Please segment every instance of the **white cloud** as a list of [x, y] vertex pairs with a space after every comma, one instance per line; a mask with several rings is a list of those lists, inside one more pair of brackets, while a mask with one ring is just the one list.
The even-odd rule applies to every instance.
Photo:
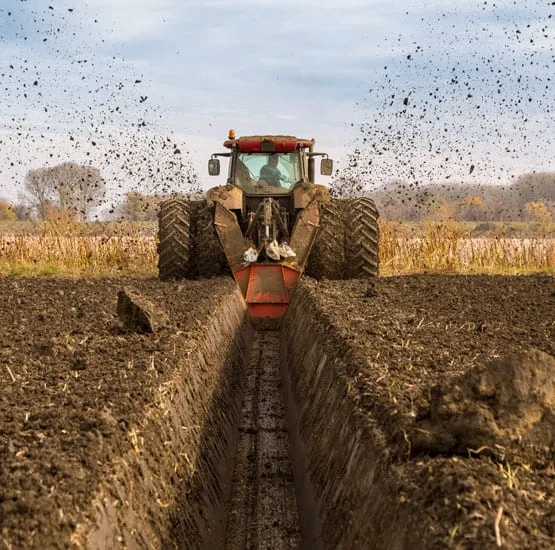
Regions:
[[[174, 0], [88, 0], [86, 4], [75, 9], [76, 16], [80, 17], [82, 24], [86, 26], [94, 33], [113, 32], [112, 41], [120, 43], [126, 43], [147, 38], [162, 36], [167, 28], [168, 22], [176, 12], [183, 9], [183, 2], [178, 2]], [[76, 4], [70, 0], [65, 0], [60, 3], [66, 7], [72, 7]]]

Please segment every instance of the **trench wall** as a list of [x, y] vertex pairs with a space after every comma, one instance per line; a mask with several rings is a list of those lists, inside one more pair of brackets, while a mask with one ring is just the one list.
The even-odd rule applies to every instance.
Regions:
[[[175, 346], [182, 359], [171, 381], [159, 388], [158, 399], [145, 414], [144, 421], [129, 432], [132, 448], [112, 468], [93, 499], [93, 511], [77, 527], [72, 542], [76, 548], [100, 549], [109, 548], [165, 548], [216, 549], [223, 548], [245, 377], [254, 330], [246, 317], [244, 302], [238, 290], [223, 299], [204, 326], [199, 326], [193, 338], [176, 333]], [[420, 512], [400, 502], [394, 463], [390, 459], [385, 439], [370, 417], [363, 415], [357, 406], [357, 396], [350, 384], [358, 359], [350, 355], [348, 345], [333, 334], [331, 326], [301, 281], [280, 330], [280, 352], [284, 391], [303, 549], [416, 549], [427, 548], [418, 531]]]
[[117, 548], [218, 548], [224, 543], [221, 539], [225, 531], [226, 505], [229, 495], [242, 393], [244, 365], [248, 364], [248, 357], [253, 331], [246, 317], [244, 302], [238, 290], [222, 300], [205, 326], [199, 327], [193, 338], [177, 333], [175, 337], [175, 350], [182, 358], [171, 381], [159, 388], [157, 400], [146, 413], [143, 422], [129, 431], [133, 449], [122, 456], [121, 460], [113, 466], [93, 500], [93, 512], [77, 527], [72, 542], [74, 547], [94, 549]]
[[395, 475], [395, 467], [390, 460], [384, 437], [371, 418], [361, 413], [357, 407], [357, 397], [350, 385], [359, 360], [351, 356], [347, 345], [334, 335], [328, 321], [315, 303], [306, 287], [301, 283], [297, 289], [282, 326], [281, 343], [281, 356], [292, 445], [296, 450], [294, 461], [297, 497], [300, 507], [310, 513], [300, 517], [304, 540], [302, 548], [349, 549], [378, 548], [382, 550], [427, 548], [417, 527], [420, 513], [401, 501]]

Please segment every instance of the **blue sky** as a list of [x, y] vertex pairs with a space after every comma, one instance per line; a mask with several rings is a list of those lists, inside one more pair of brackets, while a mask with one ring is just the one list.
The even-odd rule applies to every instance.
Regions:
[[294, 0], [89, 0], [85, 3], [68, 0], [3, 0], [0, 9], [1, 92], [0, 113], [0, 196], [16, 197], [27, 169], [70, 160], [97, 165], [112, 184], [114, 196], [129, 188], [152, 189], [183, 188], [191, 171], [185, 168], [190, 162], [205, 187], [217, 183], [204, 175], [207, 156], [220, 148], [230, 126], [240, 133], [285, 133], [317, 138], [320, 148], [333, 154], [339, 168], [347, 164], [346, 155], [355, 151], [369, 185], [394, 179], [507, 182], [513, 176], [532, 170], [552, 170], [555, 133], [555, 5], [549, 0], [381, 1], [373, 0]]

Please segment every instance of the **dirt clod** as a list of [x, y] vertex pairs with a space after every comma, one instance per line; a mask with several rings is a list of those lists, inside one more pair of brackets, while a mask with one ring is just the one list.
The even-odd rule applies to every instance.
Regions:
[[427, 415], [415, 424], [413, 435], [413, 449], [417, 451], [434, 454], [441, 453], [452, 453], [467, 454], [470, 449], [506, 447], [508, 443], [527, 446], [529, 454], [534, 448], [538, 454], [553, 449], [555, 421], [552, 411], [555, 404], [555, 358], [539, 350], [532, 350], [524, 352], [511, 354], [469, 371], [459, 378], [445, 383], [441, 383], [432, 388], [430, 407]]
[[72, 370], [77, 371], [79, 371], [86, 370], [87, 366], [87, 361], [85, 357], [75, 357], [71, 365]]
[[117, 313], [123, 324], [124, 329], [141, 333], [150, 333], [155, 332], [168, 325], [169, 320], [166, 312], [136, 291], [124, 287], [121, 291], [118, 292]]

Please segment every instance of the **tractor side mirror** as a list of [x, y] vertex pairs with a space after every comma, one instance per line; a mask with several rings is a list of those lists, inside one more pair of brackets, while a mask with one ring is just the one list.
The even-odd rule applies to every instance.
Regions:
[[220, 163], [219, 159], [215, 158], [211, 158], [208, 162], [208, 172], [210, 176], [218, 176], [220, 173]]
[[331, 176], [333, 173], [333, 160], [328, 158], [323, 158], [321, 161], [321, 165], [320, 170], [322, 175], [327, 176]]

